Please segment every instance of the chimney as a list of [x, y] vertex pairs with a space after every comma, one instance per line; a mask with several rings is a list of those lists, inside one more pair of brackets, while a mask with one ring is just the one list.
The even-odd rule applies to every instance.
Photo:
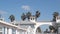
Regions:
[[30, 17], [29, 21], [32, 22], [36, 22], [37, 19], [36, 16], [30, 16]]

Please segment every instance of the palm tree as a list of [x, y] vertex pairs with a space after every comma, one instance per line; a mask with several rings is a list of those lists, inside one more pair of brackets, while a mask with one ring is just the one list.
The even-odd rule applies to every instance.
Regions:
[[60, 14], [58, 12], [54, 12], [53, 15], [53, 21], [56, 21], [56, 17]]
[[24, 21], [26, 19], [26, 15], [24, 13], [21, 15], [21, 19]]
[[12, 23], [15, 19], [14, 15], [10, 15], [9, 19], [10, 19]]
[[40, 12], [38, 11], [36, 11], [36, 15], [35, 15], [37, 19], [40, 15]]
[[41, 30], [39, 26], [37, 29], [37, 30], [40, 34], [41, 32]]
[[29, 12], [27, 12], [26, 15], [27, 18], [30, 19], [31, 13]]
[[49, 26], [49, 28], [50, 30], [55, 29], [53, 26]]
[[54, 30], [52, 31], [56, 33], [57, 31], [57, 28], [56, 30], [53, 26], [49, 26], [50, 31]]

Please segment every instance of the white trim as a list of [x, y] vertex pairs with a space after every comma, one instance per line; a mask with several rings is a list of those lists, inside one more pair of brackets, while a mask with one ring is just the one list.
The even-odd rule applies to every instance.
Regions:
[[26, 29], [21, 28], [18, 26], [5, 22], [4, 21], [0, 21], [1, 24], [6, 25], [12, 27], [23, 30], [27, 31], [26, 30]]

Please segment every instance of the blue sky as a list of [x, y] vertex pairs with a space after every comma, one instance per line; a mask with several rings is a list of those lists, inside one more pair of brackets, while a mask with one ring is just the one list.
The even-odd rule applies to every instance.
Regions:
[[16, 20], [19, 20], [20, 22], [21, 18], [21, 14], [24, 12], [25, 13], [29, 11], [34, 15], [37, 10], [38, 10], [42, 13], [41, 14], [38, 20], [40, 21], [45, 20], [52, 20], [53, 17], [52, 16], [53, 12], [59, 12], [60, 14], [60, 0], [0, 0], [0, 12], [3, 16], [5, 19], [5, 21], [9, 21], [9, 19], [8, 19], [11, 14], [13, 14], [15, 16]]

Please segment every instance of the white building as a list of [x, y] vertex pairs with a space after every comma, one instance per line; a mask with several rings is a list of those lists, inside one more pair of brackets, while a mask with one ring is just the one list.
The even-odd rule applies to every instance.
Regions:
[[25, 34], [26, 33], [26, 29], [21, 28], [15, 25], [13, 25], [4, 21], [1, 21], [0, 19], [0, 34]]
[[[60, 33], [60, 24], [59, 26], [60, 22], [60, 18], [59, 15], [56, 19], [56, 22], [48, 21], [42, 21], [38, 22], [36, 18], [37, 17], [31, 16], [29, 20], [30, 21], [15, 21], [11, 23], [6, 22], [2, 20], [0, 20], [0, 34], [36, 34], [36, 31], [39, 26], [46, 24], [51, 25], [55, 27], [57, 29], [58, 26], [58, 33]], [[58, 25], [57, 26], [57, 24], [58, 24]]]

